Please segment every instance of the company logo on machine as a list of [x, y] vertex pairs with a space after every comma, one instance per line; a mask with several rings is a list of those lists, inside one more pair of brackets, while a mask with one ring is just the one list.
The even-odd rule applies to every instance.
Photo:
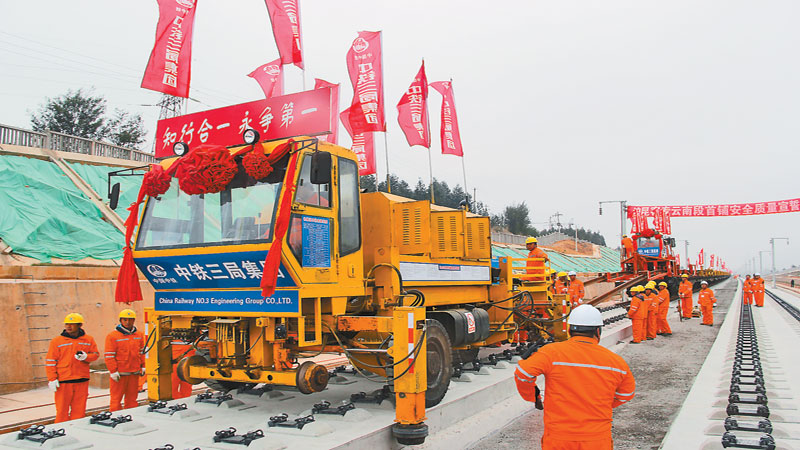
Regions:
[[277, 290], [272, 296], [263, 297], [260, 290], [225, 290], [221, 291], [157, 291], [155, 295], [155, 310], [160, 311], [193, 311], [239, 313], [246, 312], [277, 313], [299, 313], [299, 294], [297, 290]]
[[641, 248], [641, 247], [637, 249], [638, 253], [644, 256], [657, 257], [659, 256], [659, 247], [647, 247]]
[[464, 314], [467, 320], [467, 333], [475, 333], [476, 331], [476, 324], [475, 319], [472, 313], [468, 312], [464, 313]]
[[360, 37], [354, 41], [354, 42], [352, 46], [353, 50], [358, 53], [362, 53], [362, 52], [366, 51], [369, 46], [369, 42], [364, 39]]
[[[155, 289], [259, 289], [267, 251], [251, 252], [226, 253], [198, 255], [181, 255], [146, 258], [135, 258], [136, 263]], [[281, 264], [277, 278], [277, 287], [296, 287], [295, 283], [289, 275], [287, 269]]]
[[154, 277], [163, 278], [167, 277], [167, 273], [162, 266], [155, 264], [149, 264], [146, 269], [148, 273], [154, 276]]

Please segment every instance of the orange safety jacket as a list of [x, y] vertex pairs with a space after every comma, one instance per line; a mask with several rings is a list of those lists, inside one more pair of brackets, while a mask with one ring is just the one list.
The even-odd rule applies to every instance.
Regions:
[[683, 298], [687, 297], [691, 298], [693, 290], [693, 283], [687, 280], [680, 282], [679, 289], [679, 296]]
[[668, 311], [670, 300], [670, 295], [669, 290], [665, 288], [665, 289], [659, 291], [658, 295], [659, 305], [659, 312], [663, 312]]
[[621, 357], [598, 344], [598, 340], [589, 337], [575, 336], [566, 341], [545, 345], [530, 357], [519, 362], [515, 374], [516, 385], [521, 396], [528, 401], [535, 401], [535, 380], [538, 375], [545, 375], [544, 422], [544, 433], [556, 439], [575, 441], [587, 441], [611, 438], [612, 410], [632, 399], [635, 394], [635, 380], [626, 362]]
[[[538, 271], [542, 271], [542, 275], [544, 266], [542, 262], [526, 261], [526, 265], [529, 269], [525, 271], [529, 274], [533, 274]], [[527, 258], [543, 258], [545, 262], [550, 261], [546, 254], [542, 249], [538, 247], [538, 246], [529, 252]]]
[[634, 248], [634, 244], [631, 238], [623, 238], [621, 242], [622, 246], [626, 249], [626, 253], [629, 255], [633, 254]]
[[704, 288], [699, 292], [698, 297], [698, 304], [708, 307], [712, 306], [717, 301], [712, 290], [708, 288]]
[[132, 374], [138, 374], [145, 365], [145, 356], [142, 352], [144, 345], [144, 341], [143, 334], [134, 327], [133, 330], [128, 330], [120, 324], [111, 332], [107, 335], [105, 343], [104, 359], [107, 367], [110, 373], [118, 372], [123, 375]]
[[764, 280], [763, 278], [759, 278], [757, 279], [753, 278], [752, 280], [751, 278], [751, 287], [753, 292], [756, 293], [763, 293], [765, 289], [764, 284]]
[[638, 293], [633, 297], [631, 301], [631, 305], [628, 312], [628, 317], [632, 319], [646, 319], [647, 317], [650, 304], [650, 300], [646, 298], [643, 293]]
[[752, 294], [754, 290], [752, 283], [753, 280], [749, 278], [746, 278], [743, 283], [743, 291], [746, 293]]
[[570, 301], [572, 302], [573, 306], [580, 304], [580, 302], [585, 296], [584, 283], [576, 278], [575, 280], [570, 280], [570, 281], [567, 293], [568, 293]]
[[[46, 356], [45, 366], [47, 377], [49, 381], [59, 380], [59, 382], [79, 382], [88, 381], [90, 373], [89, 363], [99, 359], [99, 352], [95, 340], [80, 329], [77, 337], [72, 337], [65, 331], [50, 341], [49, 349]], [[80, 361], [74, 358], [78, 351], [82, 351], [87, 354], [87, 359]]]
[[657, 312], [659, 307], [659, 299], [657, 295], [654, 293], [652, 291], [650, 295], [645, 294], [646, 296], [650, 301], [649, 308], [648, 308], [651, 313]]
[[555, 294], [567, 294], [568, 292], [568, 284], [561, 281], [562, 280], [556, 279], [555, 283], [554, 284], [555, 290]]

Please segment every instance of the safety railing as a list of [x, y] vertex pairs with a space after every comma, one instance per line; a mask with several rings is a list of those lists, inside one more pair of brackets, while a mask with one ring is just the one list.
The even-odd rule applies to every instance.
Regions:
[[0, 124], [0, 145], [6, 144], [38, 148], [45, 148], [57, 151], [128, 160], [146, 163], [156, 162], [153, 155], [134, 149], [123, 147], [108, 143], [47, 130], [42, 132], [32, 131]]

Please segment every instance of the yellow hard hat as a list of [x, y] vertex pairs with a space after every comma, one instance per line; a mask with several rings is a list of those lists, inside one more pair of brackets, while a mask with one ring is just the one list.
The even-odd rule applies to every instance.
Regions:
[[662, 281], [663, 282], [658, 283], [658, 286], [665, 286], [665, 287], [669, 285], [667, 283]]
[[645, 285], [645, 289], [653, 289], [657, 286], [656, 285], [655, 281], [650, 281]]
[[567, 273], [563, 271], [559, 272], [557, 274], [558, 277], [563, 277], [567, 276]]
[[120, 312], [119, 317], [121, 319], [123, 318], [136, 319], [136, 315], [134, 311], [131, 309], [125, 309]]
[[638, 285], [631, 288], [631, 292], [642, 292], [644, 291], [644, 287], [640, 285]]
[[682, 274], [681, 277], [684, 278], [688, 278], [688, 274]]
[[536, 237], [528, 237], [525, 242], [525, 244], [536, 243], [538, 243], [538, 241]]
[[84, 323], [84, 319], [82, 315], [77, 313], [71, 313], [66, 316], [64, 320], [64, 324], [80, 324]]

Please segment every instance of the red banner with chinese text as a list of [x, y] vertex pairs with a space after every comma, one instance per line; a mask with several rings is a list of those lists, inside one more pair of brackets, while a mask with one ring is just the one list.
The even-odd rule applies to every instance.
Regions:
[[701, 249], [698, 255], [698, 266], [703, 267], [705, 263], [705, 260], [704, 249], [701, 248]]
[[382, 132], [386, 131], [382, 82], [381, 31], [375, 32], [361, 31], [353, 42], [347, 54], [347, 61], [348, 71], [354, 91], [354, 96], [346, 119], [355, 134], [378, 131]]
[[303, 62], [301, 33], [299, 15], [298, 0], [265, 0], [268, 10], [276, 43], [281, 59], [282, 64], [293, 64], [302, 69], [304, 68]]
[[796, 212], [800, 212], [800, 198], [786, 200], [763, 202], [731, 204], [707, 205], [658, 206], [628, 206], [628, 214], [631, 218], [633, 213], [638, 212], [646, 216], [654, 216], [653, 211], [662, 208], [666, 209], [670, 217], [709, 217], [742, 216]]
[[363, 176], [372, 174], [376, 174], [376, 162], [374, 144], [374, 136], [372, 132], [360, 133], [354, 134], [352, 129], [348, 121], [349, 114], [349, 110], [356, 106], [352, 106], [340, 114], [341, 120], [346, 130], [352, 139], [352, 143], [351, 150], [356, 154], [359, 170], [359, 175]]
[[157, 125], [156, 136], [157, 142], [155, 152], [157, 158], [173, 156], [172, 146], [176, 142], [185, 142], [191, 148], [201, 144], [207, 144], [227, 146], [243, 145], [242, 133], [247, 129], [252, 128], [259, 132], [261, 142], [297, 136], [312, 136], [331, 133], [331, 88], [322, 88], [261, 100], [160, 120]]
[[189, 94], [189, 89], [191, 74], [191, 48], [193, 25], [196, 6], [196, 0], [158, 0], [159, 10], [159, 19], [157, 27], [155, 43], [150, 55], [140, 87], [179, 97], [187, 98]]
[[424, 60], [417, 74], [408, 89], [403, 95], [397, 105], [398, 113], [398, 122], [410, 146], [419, 145], [430, 149], [430, 140], [429, 123], [427, 107], [428, 88], [427, 79], [425, 73]]
[[339, 92], [340, 84], [334, 84], [321, 79], [315, 78], [315, 89], [327, 88], [331, 88], [331, 133], [320, 138], [332, 144], [336, 145], [338, 141], [339, 99]]
[[455, 106], [454, 93], [451, 81], [429, 83], [430, 86], [439, 92], [443, 97], [441, 115], [441, 126], [440, 131], [442, 154], [450, 154], [463, 157], [463, 151], [458, 123]]
[[260, 66], [247, 75], [256, 81], [264, 92], [266, 98], [269, 98], [283, 95], [283, 72], [280, 58], [278, 59]]

